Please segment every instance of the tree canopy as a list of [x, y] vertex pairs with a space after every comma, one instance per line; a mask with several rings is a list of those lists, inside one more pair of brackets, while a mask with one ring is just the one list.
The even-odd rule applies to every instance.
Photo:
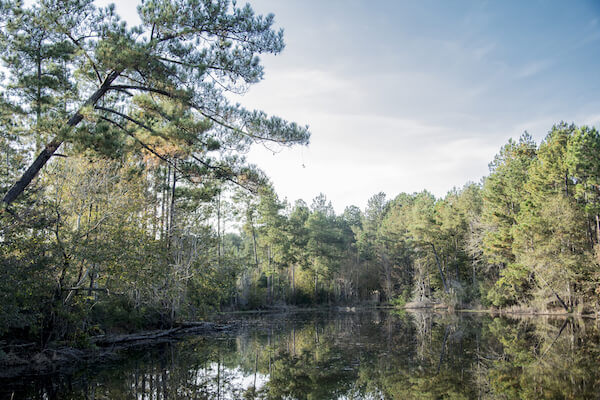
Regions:
[[282, 145], [307, 144], [310, 136], [307, 128], [258, 111], [251, 111], [229, 101], [226, 92], [242, 93], [264, 76], [258, 55], [266, 53], [277, 54], [284, 48], [283, 31], [273, 29], [274, 17], [256, 15], [250, 6], [239, 7], [230, 0], [147, 0], [137, 7], [142, 24], [130, 27], [117, 15], [114, 6], [96, 8], [91, 0], [41, 0], [28, 8], [19, 0], [3, 0], [2, 6], [0, 46], [2, 60], [8, 71], [5, 102], [20, 112], [17, 123], [26, 135], [34, 136], [40, 150], [39, 154], [19, 179], [4, 196], [3, 203], [10, 204], [17, 198], [63, 143], [113, 156], [128, 152], [141, 152], [171, 164], [187, 179], [199, 181], [209, 177], [248, 185], [261, 179], [260, 172], [245, 163], [242, 155], [252, 143], [275, 142]]

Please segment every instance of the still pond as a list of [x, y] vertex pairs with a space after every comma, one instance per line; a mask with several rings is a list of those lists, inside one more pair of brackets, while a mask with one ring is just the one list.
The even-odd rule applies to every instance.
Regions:
[[306, 312], [245, 316], [234, 333], [208, 337], [190, 337], [175, 343], [133, 349], [121, 354], [119, 359], [50, 376], [4, 381], [0, 389], [0, 399], [261, 399], [515, 399], [600, 399], [600, 324], [595, 320], [536, 317], [512, 317], [470, 314], [401, 313], [383, 310], [352, 312]]

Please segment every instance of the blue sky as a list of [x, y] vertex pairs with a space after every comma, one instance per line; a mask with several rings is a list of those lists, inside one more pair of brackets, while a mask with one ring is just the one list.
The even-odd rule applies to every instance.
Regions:
[[[478, 1], [256, 0], [250, 2], [257, 13], [275, 13], [276, 26], [285, 29], [286, 48], [281, 55], [263, 57], [266, 78], [237, 100], [249, 108], [256, 108], [310, 126], [313, 134], [309, 148], [283, 149], [256, 148], [248, 157], [270, 176], [278, 193], [292, 201], [300, 197], [308, 202], [320, 192], [325, 193], [339, 213], [350, 203], [363, 208], [371, 195], [383, 190], [391, 198], [402, 192], [429, 190], [438, 196], [469, 181], [478, 182], [488, 171], [488, 163], [509, 138], [518, 138], [525, 129], [539, 142], [555, 122], [565, 121], [598, 126], [600, 122], [600, 1]], [[133, 1], [115, 1], [118, 11], [133, 21]]]

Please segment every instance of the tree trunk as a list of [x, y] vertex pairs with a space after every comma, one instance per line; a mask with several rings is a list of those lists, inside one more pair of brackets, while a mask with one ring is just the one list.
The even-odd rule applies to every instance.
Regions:
[[259, 353], [257, 349], [255, 360], [255, 364], [254, 379], [253, 388], [254, 394], [256, 391], [256, 382], [258, 367], [258, 363]]
[[437, 370], [436, 374], [439, 374], [441, 367], [441, 366], [445, 352], [446, 343], [448, 338], [449, 332], [449, 327], [450, 326], [446, 325], [444, 336], [440, 353], [439, 361], [438, 362]]
[[164, 235], [166, 246], [168, 247], [169, 236], [170, 232], [170, 199], [171, 177], [171, 164], [169, 164], [167, 169], [166, 178], [165, 176], [166, 181], [165, 188], [164, 187], [165, 195], [164, 205], [165, 209], [165, 216], [164, 220], [165, 228], [165, 237]]
[[571, 311], [567, 305], [561, 298], [558, 294], [548, 283], [541, 275], [537, 274], [536, 273], [536, 277], [540, 279], [553, 294], [568, 314]]
[[356, 255], [356, 263], [355, 267], [356, 279], [356, 301], [360, 300], [360, 279], [359, 275], [360, 259], [360, 254], [357, 248]]
[[564, 308], [566, 312], [570, 312], [570, 310], [569, 308], [566, 304], [559, 296], [555, 291], [551, 289], [557, 299], [563, 307]]
[[318, 275], [316, 271], [315, 270], [314, 284], [314, 288], [315, 302], [317, 302], [318, 283]]
[[272, 260], [271, 252], [271, 248], [269, 245], [267, 249], [268, 259], [268, 277], [267, 275], [268, 280], [268, 282], [270, 277], [269, 296], [269, 300], [272, 305], [273, 299], [273, 287], [274, 283], [273, 280], [274, 276], [273, 274], [271, 262]]
[[169, 224], [168, 241], [168, 245], [170, 248], [174, 232], [174, 227], [176, 222], [175, 219], [175, 202], [176, 198], [175, 194], [177, 179], [176, 172], [177, 164], [176, 158], [173, 162], [173, 170], [172, 181], [171, 194]]
[[430, 243], [432, 247], [434, 254], [436, 262], [442, 282], [445, 293], [448, 293], [448, 289], [443, 273], [439, 257], [434, 244]]
[[292, 266], [292, 300], [295, 305], [296, 299], [295, 301], [296, 297], [295, 278], [295, 263], [293, 263]]
[[456, 235], [455, 235], [453, 239], [455, 240], [453, 241], [454, 247], [454, 252], [453, 256], [454, 260], [456, 277], [456, 281], [459, 282], [460, 280], [459, 272], [458, 253], [458, 247], [459, 247], [458, 243], [458, 239]]
[[596, 238], [597, 240], [596, 244], [600, 245], [600, 215], [596, 214]]
[[[21, 178], [17, 181], [5, 195], [2, 200], [7, 206], [11, 203], [22, 193], [57, 150], [63, 142], [62, 137], [58, 136], [49, 142], [30, 166], [24, 173]], [[112, 71], [106, 78], [100, 87], [93, 93], [80, 110], [91, 105], [95, 104], [105, 95], [113, 81], [120, 75], [121, 71]], [[67, 128], [73, 128], [83, 120], [83, 116], [78, 110], [67, 122]]]
[[36, 135], [35, 139], [36, 145], [35, 151], [37, 152], [40, 150], [41, 144], [40, 129], [39, 131], [41, 116], [41, 81], [42, 73], [41, 50], [41, 39], [38, 43], [37, 52], [36, 62], [37, 66], [37, 82], [36, 111]]
[[162, 182], [161, 193], [161, 206], [160, 229], [160, 239], [162, 243], [166, 238], [166, 216], [167, 210], [166, 206], [167, 198], [167, 189], [169, 185], [170, 169], [170, 164], [168, 164], [167, 171], [161, 178]]
[[255, 267], [258, 268], [259, 264], [258, 260], [257, 245], [257, 241], [256, 232], [253, 219], [252, 221], [251, 219], [252, 234], [253, 244], [253, 248], [255, 263]]
[[158, 219], [158, 209], [159, 205], [158, 201], [158, 194], [157, 179], [158, 181], [156, 174], [157, 170], [156, 169], [153, 172], [154, 178], [153, 193], [154, 197], [153, 212], [153, 218], [152, 223], [153, 227], [152, 232], [152, 237], [155, 241], [157, 237]]
[[220, 268], [221, 264], [221, 192], [219, 191], [217, 198], [217, 264]]

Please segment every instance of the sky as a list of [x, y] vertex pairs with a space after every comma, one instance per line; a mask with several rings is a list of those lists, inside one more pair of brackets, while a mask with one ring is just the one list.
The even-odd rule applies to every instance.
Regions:
[[[275, 28], [283, 28], [286, 46], [282, 54], [261, 56], [265, 71], [264, 80], [250, 88], [246, 94], [234, 100], [251, 109], [255, 108], [309, 126], [312, 134], [310, 146], [285, 149], [256, 147], [247, 156], [269, 176], [278, 194], [292, 202], [302, 197], [308, 203], [322, 191], [338, 213], [351, 204], [364, 208], [370, 196], [382, 191], [391, 199], [401, 192], [411, 193], [426, 189], [439, 197], [468, 182], [479, 182], [488, 172], [488, 164], [509, 138], [517, 139], [526, 129], [539, 143], [554, 123], [562, 121], [600, 126], [600, 2], [591, 0], [563, 1], [454, 1], [282, 0], [250, 0], [252, 7], [259, 14], [275, 13]], [[135, 25], [135, 1], [115, 0], [117, 12]], [[98, 5], [110, 3], [97, 0]]]

